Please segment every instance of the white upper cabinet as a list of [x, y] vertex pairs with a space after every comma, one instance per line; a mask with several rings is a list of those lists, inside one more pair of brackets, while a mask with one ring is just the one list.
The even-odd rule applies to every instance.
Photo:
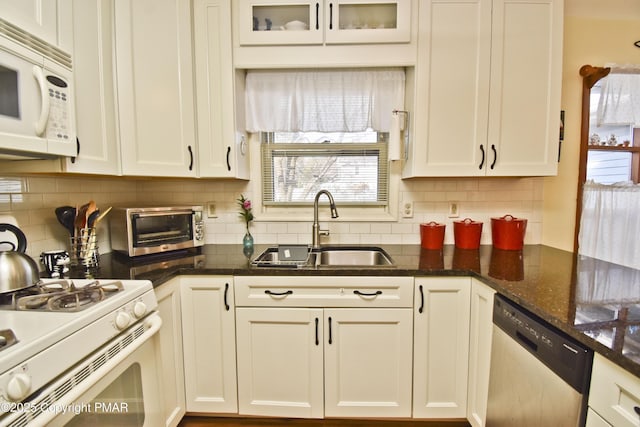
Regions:
[[115, 2], [115, 38], [118, 116], [120, 131], [122, 159], [122, 171], [124, 175], [193, 177], [197, 175], [196, 154], [196, 141], [191, 29], [191, 3], [179, 0], [122, 0]]
[[241, 0], [238, 19], [240, 44], [245, 45], [293, 44], [390, 43], [405, 43], [410, 41], [411, 0], [300, 1], [294, 0]]
[[36, 37], [54, 46], [61, 48], [67, 52], [71, 51], [70, 41], [67, 37], [64, 26], [69, 25], [67, 13], [69, 13], [71, 0], [0, 0], [1, 19], [5, 20]]
[[88, 1], [84, 0], [73, 0], [73, 53], [77, 147], [76, 156], [62, 160], [65, 171], [70, 172], [113, 175], [121, 174], [115, 99], [113, 49], [113, 2], [109, 0]]
[[429, 0], [420, 2], [420, 34], [418, 42], [418, 58], [415, 74], [413, 129], [404, 176], [521, 176], [554, 175], [557, 169], [560, 111], [563, 21], [563, 0], [543, 0], [535, 2], [523, 0]]
[[[197, 117], [198, 159], [200, 177], [218, 177], [249, 178], [249, 152], [246, 135], [241, 129], [236, 127], [237, 117], [243, 117], [244, 82], [243, 73], [234, 74], [232, 58], [231, 19], [231, 0], [193, 0], [193, 22]], [[242, 94], [236, 100], [236, 93]]]
[[338, 1], [323, 0], [315, 1], [293, 0], [240, 0], [233, 3], [234, 29], [234, 65], [239, 68], [288, 67], [414, 66], [416, 61], [417, 13], [419, 4], [418, 0], [360, 0]]

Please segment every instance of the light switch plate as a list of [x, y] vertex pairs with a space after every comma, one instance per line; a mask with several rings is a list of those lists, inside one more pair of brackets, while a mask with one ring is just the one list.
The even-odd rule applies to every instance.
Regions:
[[214, 202], [208, 202], [207, 205], [207, 217], [212, 218], [217, 218], [216, 207]]

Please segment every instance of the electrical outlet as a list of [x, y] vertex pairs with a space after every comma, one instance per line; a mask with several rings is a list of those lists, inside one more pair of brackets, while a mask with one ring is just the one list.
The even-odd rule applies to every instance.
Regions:
[[210, 218], [217, 218], [216, 207], [214, 202], [208, 202], [207, 205], [207, 216]]
[[402, 207], [402, 217], [405, 218], [412, 218], [413, 216], [413, 202], [409, 201], [404, 201]]
[[459, 217], [459, 207], [457, 202], [450, 202], [449, 205], [449, 210], [448, 217], [451, 218], [455, 218]]

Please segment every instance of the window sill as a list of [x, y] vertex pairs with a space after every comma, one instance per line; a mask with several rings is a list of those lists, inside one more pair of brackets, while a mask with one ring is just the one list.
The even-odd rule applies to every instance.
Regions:
[[[396, 222], [398, 218], [389, 212], [367, 213], [363, 213], [361, 208], [357, 212], [348, 212], [346, 208], [341, 209], [338, 205], [339, 218], [332, 219], [327, 212], [323, 212], [325, 208], [324, 206], [320, 208], [319, 221], [326, 222], [326, 221], [337, 222]], [[284, 212], [260, 213], [259, 217], [256, 214], [255, 222], [301, 222], [305, 223], [312, 222], [314, 217], [313, 212], [304, 210], [304, 212]]]

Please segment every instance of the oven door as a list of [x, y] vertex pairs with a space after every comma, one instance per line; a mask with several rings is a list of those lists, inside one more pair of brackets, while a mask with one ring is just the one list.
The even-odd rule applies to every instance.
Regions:
[[37, 398], [21, 405], [25, 408], [26, 419], [13, 419], [7, 425], [12, 426], [16, 425], [43, 426], [138, 426], [153, 427], [165, 424], [162, 392], [159, 381], [160, 371], [158, 332], [162, 323], [158, 313], [153, 313], [137, 326], [131, 328], [87, 358], [37, 394]]
[[[65, 403], [59, 402], [54, 409], [62, 412], [67, 409], [67, 413], [59, 413], [48, 425], [55, 426], [61, 425], [74, 426], [125, 426], [148, 427], [164, 425], [162, 402], [164, 401], [159, 381], [160, 371], [158, 334], [156, 333], [147, 339], [114, 366], [101, 378], [93, 383], [90, 380], [79, 398]], [[151, 321], [160, 320], [159, 316]]]

